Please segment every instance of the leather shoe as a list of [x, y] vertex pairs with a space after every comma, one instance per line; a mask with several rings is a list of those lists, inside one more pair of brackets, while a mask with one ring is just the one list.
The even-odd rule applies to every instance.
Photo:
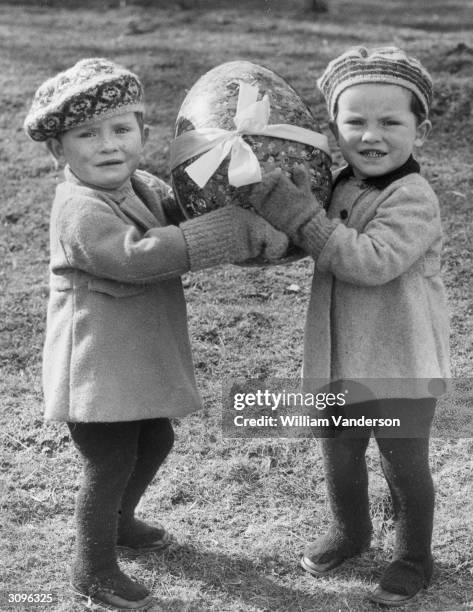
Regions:
[[301, 567], [306, 571], [313, 575], [323, 575], [328, 573], [332, 570], [341, 565], [346, 559], [344, 558], [336, 558], [329, 562], [323, 563], [314, 563], [310, 558], [306, 556], [302, 556], [300, 562]]
[[369, 596], [369, 600], [374, 603], [393, 607], [402, 606], [411, 601], [418, 595], [419, 591], [415, 593], [406, 595], [407, 594], [403, 594], [393, 593], [384, 589], [380, 586], [377, 586], [373, 592]]

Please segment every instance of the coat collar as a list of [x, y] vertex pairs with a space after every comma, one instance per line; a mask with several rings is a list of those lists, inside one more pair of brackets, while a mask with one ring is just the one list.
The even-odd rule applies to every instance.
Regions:
[[93, 186], [84, 182], [74, 174], [69, 165], [66, 165], [64, 169], [64, 176], [67, 182], [73, 183], [79, 185], [86, 187], [100, 193], [103, 193], [112, 198], [113, 200], [118, 201], [134, 192], [130, 178], [120, 187], [116, 189], [103, 189], [99, 187]]
[[[403, 165], [396, 169], [384, 175], [377, 177], [368, 177], [361, 182], [367, 186], [367, 187], [372, 186], [380, 190], [383, 190], [393, 182], [412, 173], [420, 173], [420, 167], [417, 161], [411, 155]], [[347, 165], [336, 175], [333, 186], [334, 188], [340, 180], [354, 176], [353, 168], [349, 165]]]
[[134, 174], [125, 184], [116, 189], [109, 190], [92, 187], [81, 181], [72, 171], [68, 165], [64, 170], [66, 181], [87, 187], [108, 197], [119, 206], [123, 213], [129, 217], [132, 221], [140, 226], [145, 230], [150, 229], [159, 225], [157, 219], [138, 195], [143, 189], [142, 181]]

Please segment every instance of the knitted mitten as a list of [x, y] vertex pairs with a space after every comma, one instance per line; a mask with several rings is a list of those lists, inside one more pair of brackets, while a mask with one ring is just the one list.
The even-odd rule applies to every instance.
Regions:
[[242, 263], [260, 256], [269, 260], [276, 260], [285, 255], [288, 247], [288, 239], [284, 234], [276, 230], [262, 218], [250, 211], [234, 205], [230, 205], [210, 212], [200, 217], [184, 222], [180, 226], [187, 244], [191, 270], [194, 271], [224, 263]]
[[75, 556], [72, 568], [71, 582], [75, 590], [85, 596], [92, 596], [105, 603], [111, 603], [115, 596], [124, 601], [135, 602], [143, 600], [149, 595], [148, 590], [142, 585], [132, 580], [120, 571], [116, 557], [117, 518], [121, 499], [127, 482], [133, 470], [136, 458], [136, 428], [135, 424], [110, 423], [76, 423], [69, 425], [71, 436], [81, 455], [83, 466], [82, 482], [76, 500], [76, 539]]
[[[328, 237], [336, 226], [336, 222], [330, 221], [312, 193], [308, 173], [303, 165], [295, 165], [293, 171], [291, 181], [278, 169], [264, 176], [262, 182], [254, 188], [249, 200], [255, 210], [259, 213], [275, 227], [288, 234], [295, 243], [312, 255], [315, 248], [320, 252]], [[304, 235], [309, 228], [309, 241]]]
[[393, 503], [396, 535], [392, 562], [388, 567], [380, 582], [380, 586], [387, 591], [403, 595], [412, 595], [429, 584], [432, 575], [433, 567], [431, 548], [434, 508], [434, 492], [432, 479], [428, 463], [428, 438], [392, 439], [386, 438], [377, 440], [381, 453], [381, 462], [383, 471], [389, 486]]
[[328, 532], [306, 548], [303, 558], [308, 560], [315, 573], [327, 571], [341, 564], [344, 560], [357, 554], [369, 547], [372, 531], [372, 527], [369, 514], [368, 481], [365, 454], [369, 439], [354, 439], [329, 438], [320, 440], [322, 452], [328, 499], [333, 519], [333, 523]]
[[134, 512], [142, 496], [172, 448], [174, 437], [172, 426], [169, 419], [162, 418], [141, 421], [137, 449], [137, 457], [133, 472], [129, 479], [122, 497], [119, 513], [117, 545], [136, 548], [152, 545], [165, 540], [167, 533], [161, 525], [149, 525], [135, 518]]

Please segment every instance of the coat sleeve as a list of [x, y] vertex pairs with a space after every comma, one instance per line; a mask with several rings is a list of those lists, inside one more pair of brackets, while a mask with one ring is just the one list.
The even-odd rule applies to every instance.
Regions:
[[53, 231], [57, 233], [57, 237], [69, 266], [89, 273], [93, 275], [121, 282], [136, 283], [155, 282], [179, 276], [189, 270], [189, 263], [186, 245], [182, 231], [176, 226], [153, 227], [144, 234], [118, 217], [106, 202], [86, 196], [79, 198], [71, 196], [64, 199], [53, 217]]
[[340, 223], [329, 237], [316, 262], [317, 269], [331, 273], [340, 280], [362, 286], [373, 286], [385, 284], [401, 275], [426, 253], [429, 248], [441, 235], [441, 228], [438, 201], [432, 190], [426, 189], [419, 185], [404, 185], [393, 190], [379, 206], [372, 220], [368, 222], [361, 233]]

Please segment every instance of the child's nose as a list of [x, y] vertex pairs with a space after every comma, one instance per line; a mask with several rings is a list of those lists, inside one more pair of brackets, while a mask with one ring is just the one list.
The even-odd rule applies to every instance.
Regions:
[[363, 142], [376, 142], [380, 140], [380, 134], [378, 130], [377, 129], [373, 127], [369, 127], [363, 132], [362, 139]]
[[116, 150], [117, 146], [116, 139], [112, 136], [114, 135], [104, 135], [101, 140], [101, 149], [105, 151]]

